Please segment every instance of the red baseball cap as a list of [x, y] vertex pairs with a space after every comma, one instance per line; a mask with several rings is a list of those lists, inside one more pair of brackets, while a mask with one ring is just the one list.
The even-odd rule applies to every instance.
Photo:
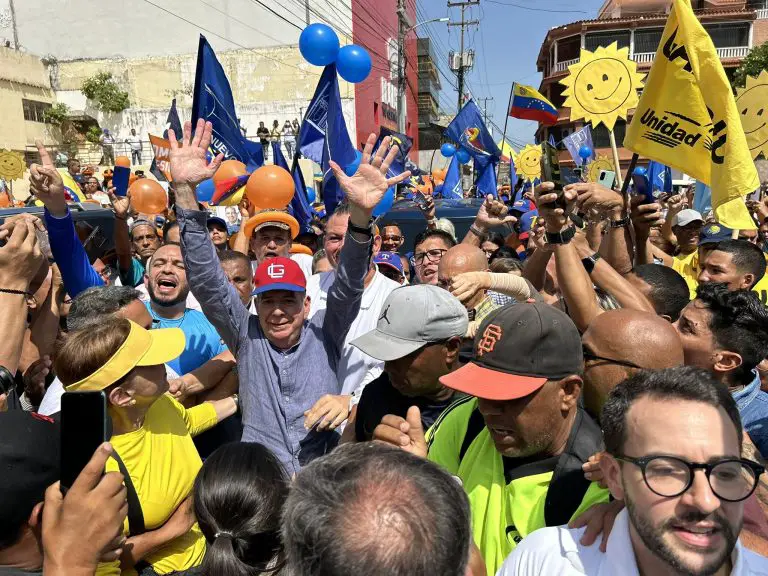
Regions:
[[255, 288], [251, 295], [255, 295], [274, 290], [285, 290], [297, 292], [306, 292], [306, 279], [304, 273], [296, 262], [289, 258], [283, 257], [275, 257], [262, 262], [258, 267], [254, 276], [254, 284]]

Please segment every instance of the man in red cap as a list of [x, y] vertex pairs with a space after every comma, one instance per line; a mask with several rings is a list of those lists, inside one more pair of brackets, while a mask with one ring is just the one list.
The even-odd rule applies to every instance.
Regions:
[[360, 166], [354, 176], [349, 177], [332, 161], [333, 170], [350, 206], [349, 226], [339, 260], [335, 281], [329, 290], [326, 309], [309, 318], [310, 302], [306, 295], [306, 280], [297, 263], [288, 258], [279, 256], [261, 261], [254, 278], [257, 316], [251, 316], [222, 270], [206, 228], [207, 213], [198, 209], [194, 190], [198, 183], [212, 176], [222, 159], [221, 155], [208, 163], [205, 153], [211, 141], [212, 125], [199, 120], [193, 139], [191, 123], [185, 123], [183, 140], [179, 143], [171, 130], [171, 168], [176, 190], [176, 208], [181, 231], [181, 241], [189, 282], [207, 316], [238, 359], [239, 389], [244, 429], [242, 441], [263, 443], [277, 455], [289, 475], [297, 473], [303, 465], [331, 450], [338, 441], [337, 432], [304, 428], [304, 415], [322, 395], [340, 393], [336, 372], [346, 335], [359, 310], [371, 256], [373, 236], [372, 212], [389, 187], [407, 178], [409, 171], [388, 180], [386, 171], [398, 152], [386, 139], [372, 159], [371, 152], [377, 135], [369, 136]]

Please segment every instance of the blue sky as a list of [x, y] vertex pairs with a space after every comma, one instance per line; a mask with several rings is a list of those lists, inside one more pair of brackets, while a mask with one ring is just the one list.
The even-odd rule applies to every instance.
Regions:
[[[469, 27], [465, 33], [465, 46], [475, 50], [475, 66], [467, 75], [469, 87], [474, 98], [491, 97], [495, 100], [487, 102], [488, 112], [498, 127], [503, 129], [511, 82], [516, 81], [538, 87], [542, 75], [536, 71], [536, 60], [541, 44], [550, 28], [578, 20], [595, 18], [604, 0], [482, 0], [480, 5], [467, 8], [464, 18], [481, 20], [479, 27]], [[420, 27], [418, 35], [434, 37], [433, 48], [441, 61], [440, 68], [455, 82], [455, 75], [449, 71], [446, 52], [450, 50], [459, 51], [459, 27], [448, 28], [444, 22]], [[419, 20], [450, 16], [452, 22], [459, 22], [461, 15], [461, 8], [448, 8], [444, 0], [417, 0], [419, 8]], [[532, 142], [536, 126], [535, 122], [510, 118], [507, 133], [516, 142]], [[441, 105], [452, 103], [454, 113], [458, 94], [441, 75], [442, 88]], [[493, 133], [497, 140], [502, 137], [499, 129]], [[556, 12], [545, 12], [539, 10], [552, 10]]]

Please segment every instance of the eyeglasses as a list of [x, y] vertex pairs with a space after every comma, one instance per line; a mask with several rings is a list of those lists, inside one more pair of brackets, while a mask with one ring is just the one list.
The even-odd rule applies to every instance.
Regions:
[[414, 260], [417, 265], [422, 265], [425, 258], [432, 263], [439, 263], [444, 253], [447, 252], [447, 249], [432, 249], [427, 251], [414, 254]]
[[719, 460], [713, 463], [695, 463], [671, 456], [657, 456], [654, 455], [636, 458], [626, 456], [614, 457], [618, 460], [633, 464], [640, 468], [647, 487], [656, 494], [663, 497], [676, 497], [687, 491], [693, 483], [694, 474], [697, 469], [703, 469], [713, 493], [720, 499], [729, 502], [738, 502], [746, 499], [754, 492], [760, 475], [765, 471], [764, 467], [749, 460], [736, 458]]
[[631, 362], [613, 359], [600, 356], [593, 353], [585, 347], [583, 347], [583, 355], [584, 361], [599, 361], [603, 362], [627, 367], [642, 370], [645, 368]]
[[403, 240], [403, 237], [398, 235], [385, 235], [381, 237], [383, 241], [393, 242], [395, 243], [399, 242]]

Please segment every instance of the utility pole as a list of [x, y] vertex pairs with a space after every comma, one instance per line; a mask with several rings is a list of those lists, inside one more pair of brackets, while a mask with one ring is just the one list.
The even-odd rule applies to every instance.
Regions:
[[398, 73], [397, 84], [397, 120], [398, 132], [406, 134], [406, 111], [405, 98], [407, 78], [406, 76], [407, 58], [405, 42], [407, 33], [412, 29], [413, 25], [407, 14], [405, 0], [397, 0], [398, 30], [398, 64], [397, 69]]
[[488, 117], [487, 112], [487, 102], [492, 101], [495, 99], [492, 97], [486, 97], [484, 98], [475, 98], [478, 102], [482, 101], [482, 105], [484, 120], [484, 122], [487, 127], [488, 122], [487, 121]]
[[311, 0], [305, 0], [305, 17], [306, 25], [309, 26], [310, 24], [310, 8], [309, 1]]
[[448, 7], [461, 7], [461, 18], [460, 22], [454, 23], [449, 22], [447, 26], [458, 26], [461, 28], [460, 33], [460, 46], [459, 63], [455, 70], [457, 74], [458, 84], [458, 110], [460, 110], [463, 104], [464, 78], [464, 70], [472, 67], [472, 59], [466, 59], [464, 51], [464, 34], [466, 26], [479, 25], [479, 20], [465, 20], [465, 10], [468, 6], [479, 5], [480, 0], [466, 0], [458, 2], [448, 2]]

